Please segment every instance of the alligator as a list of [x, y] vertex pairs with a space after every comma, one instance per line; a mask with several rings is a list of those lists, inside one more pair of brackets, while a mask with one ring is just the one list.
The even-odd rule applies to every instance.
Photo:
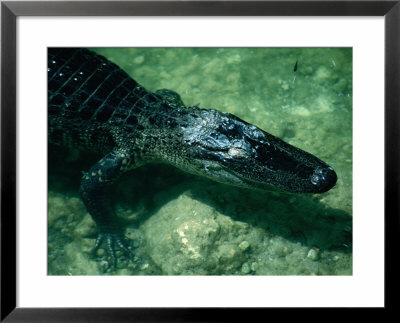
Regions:
[[82, 48], [48, 48], [48, 133], [49, 143], [95, 152], [102, 156], [82, 177], [79, 190], [81, 199], [97, 225], [97, 234], [93, 253], [105, 243], [111, 263], [115, 265], [115, 247], [132, 255], [123, 233], [123, 226], [114, 211], [110, 197], [121, 174], [148, 163], [167, 163], [189, 173], [199, 175], [223, 183], [246, 188], [268, 190], [272, 188], [282, 191], [300, 193], [320, 193], [328, 191], [336, 184], [337, 176], [334, 170], [327, 164], [311, 154], [299, 149], [229, 113], [195, 106], [186, 107], [177, 93], [171, 90], [162, 89], [153, 93], [145, 89], [115, 64], [91, 50]]

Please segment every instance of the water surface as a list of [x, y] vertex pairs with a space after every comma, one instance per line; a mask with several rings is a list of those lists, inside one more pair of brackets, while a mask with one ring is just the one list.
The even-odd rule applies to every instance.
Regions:
[[133, 171], [122, 178], [117, 190], [116, 207], [118, 215], [127, 220], [126, 236], [132, 240], [135, 256], [132, 262], [121, 261], [116, 271], [107, 269], [107, 257], [100, 252], [100, 262], [88, 255], [95, 240], [85, 237], [96, 229], [77, 194], [82, 170], [87, 170], [100, 157], [52, 147], [49, 150], [49, 275], [81, 275], [108, 274], [145, 275], [351, 275], [352, 269], [352, 50], [348, 48], [102, 48], [94, 50], [117, 64], [149, 91], [165, 88], [179, 92], [185, 105], [227, 111], [298, 147], [315, 155], [333, 167], [338, 175], [337, 185], [328, 193], [311, 195], [254, 191], [231, 187], [183, 173], [167, 165], [149, 165]]

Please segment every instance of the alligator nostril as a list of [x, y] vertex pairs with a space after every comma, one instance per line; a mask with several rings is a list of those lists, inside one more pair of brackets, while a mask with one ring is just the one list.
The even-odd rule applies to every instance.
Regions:
[[312, 184], [317, 185], [318, 185], [321, 179], [320, 175], [316, 174], [313, 174], [310, 179]]
[[312, 175], [311, 174], [310, 180], [313, 185], [318, 186], [321, 192], [323, 192], [327, 191], [333, 187], [336, 183], [337, 179], [337, 176], [334, 170], [330, 167], [324, 168], [318, 167], [318, 169], [317, 167]]

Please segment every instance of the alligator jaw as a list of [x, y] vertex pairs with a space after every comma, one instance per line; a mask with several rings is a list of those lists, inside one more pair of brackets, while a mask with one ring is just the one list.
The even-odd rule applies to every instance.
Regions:
[[292, 189], [285, 186], [280, 186], [265, 182], [254, 180], [232, 172], [228, 167], [224, 167], [219, 171], [217, 176], [214, 172], [214, 176], [206, 176], [223, 183], [249, 189], [253, 189], [269, 191], [279, 191], [285, 193], [323, 193], [328, 191], [335, 186], [337, 180], [337, 176], [335, 172], [331, 167], [327, 166], [326, 168], [317, 168], [310, 178], [310, 182], [314, 184], [309, 190], [305, 190], [304, 188]]

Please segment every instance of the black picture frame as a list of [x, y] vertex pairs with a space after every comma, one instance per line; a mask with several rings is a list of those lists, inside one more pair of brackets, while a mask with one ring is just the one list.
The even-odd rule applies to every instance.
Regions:
[[[234, 321], [238, 319], [238, 309], [128, 308], [16, 308], [17, 291], [16, 286], [16, 118], [16, 20], [18, 16], [251, 16], [384, 16], [385, 22], [385, 251], [385, 309], [394, 309], [394, 293], [389, 290], [398, 286], [398, 276], [392, 263], [398, 254], [399, 220], [399, 119], [400, 97], [400, 1], [394, 1], [100, 1], [74, 1], [70, 2], [48, 1], [5, 1], [1, 3], [1, 322], [79, 322], [94, 321], [98, 322], [163, 321]], [[250, 315], [263, 315], [264, 313], [245, 314], [251, 321]], [[261, 311], [254, 308], [246, 311]]]

